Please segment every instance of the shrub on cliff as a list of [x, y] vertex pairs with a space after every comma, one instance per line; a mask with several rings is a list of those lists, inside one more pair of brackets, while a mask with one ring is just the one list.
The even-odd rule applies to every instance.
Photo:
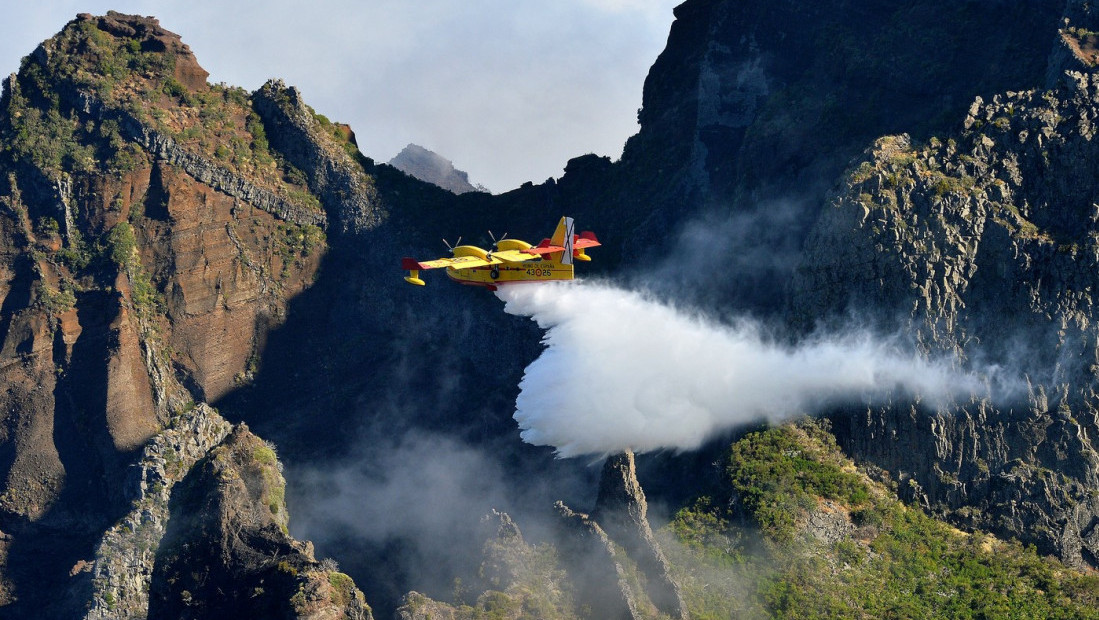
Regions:
[[[805, 422], [751, 433], [730, 448], [722, 497], [700, 499], [680, 510], [662, 533], [693, 617], [706, 618], [752, 615], [786, 618], [825, 617], [1054, 617], [1099, 618], [1099, 576], [1077, 572], [1016, 542], [1005, 542], [979, 532], [964, 533], [898, 500], [890, 490], [863, 475], [842, 455], [830, 434], [815, 423]], [[833, 523], [833, 528], [822, 528], [819, 523]]]
[[844, 471], [833, 456], [838, 449], [832, 437], [813, 423], [798, 427], [786, 426], [750, 434], [732, 446], [726, 470], [731, 486], [762, 530], [775, 540], [788, 541], [793, 535], [795, 526], [804, 511], [814, 506], [816, 497], [842, 501], [851, 506], [857, 506], [869, 500], [868, 490], [858, 475]]

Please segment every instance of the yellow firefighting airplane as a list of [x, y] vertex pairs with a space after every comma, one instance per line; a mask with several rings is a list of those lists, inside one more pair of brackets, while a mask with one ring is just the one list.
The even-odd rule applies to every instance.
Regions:
[[445, 267], [450, 278], [463, 284], [484, 287], [495, 291], [498, 284], [537, 281], [573, 280], [573, 260], [588, 261], [592, 259], [584, 252], [587, 248], [601, 245], [591, 231], [574, 234], [573, 218], [562, 217], [552, 237], [535, 246], [520, 240], [503, 238], [494, 243], [493, 250], [487, 251], [476, 246], [456, 244], [451, 250], [453, 257], [420, 262], [410, 258], [402, 258], [402, 268], [411, 272], [404, 280], [415, 285], [425, 285], [418, 275], [421, 270]]

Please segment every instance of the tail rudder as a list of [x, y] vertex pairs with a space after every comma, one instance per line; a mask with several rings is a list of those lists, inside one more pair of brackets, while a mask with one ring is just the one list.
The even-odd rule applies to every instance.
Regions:
[[559, 263], [564, 264], [573, 265], [574, 240], [575, 236], [574, 231], [574, 219], [565, 215], [561, 219], [551, 239], [552, 245], [563, 247], [564, 249], [560, 256]]

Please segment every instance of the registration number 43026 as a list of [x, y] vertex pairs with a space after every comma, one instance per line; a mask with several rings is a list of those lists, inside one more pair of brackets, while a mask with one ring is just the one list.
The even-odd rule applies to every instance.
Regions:
[[547, 277], [551, 276], [551, 270], [547, 268], [548, 269], [538, 268], [529, 268], [525, 271], [528, 276], [543, 277]]

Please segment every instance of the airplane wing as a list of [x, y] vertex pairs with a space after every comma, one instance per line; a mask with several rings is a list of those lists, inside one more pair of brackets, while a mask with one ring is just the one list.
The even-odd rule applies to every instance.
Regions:
[[420, 262], [410, 258], [402, 259], [402, 269], [409, 269], [424, 270], [442, 267], [452, 267], [458, 269], [470, 268], [484, 266], [500, 263], [504, 261], [494, 260], [492, 256], [487, 260], [472, 256], [462, 256], [450, 258], [442, 258], [434, 260]]
[[528, 250], [503, 250], [501, 251], [496, 251], [491, 254], [492, 258], [500, 260], [504, 262], [525, 262], [538, 258], [538, 254], [533, 254]]

